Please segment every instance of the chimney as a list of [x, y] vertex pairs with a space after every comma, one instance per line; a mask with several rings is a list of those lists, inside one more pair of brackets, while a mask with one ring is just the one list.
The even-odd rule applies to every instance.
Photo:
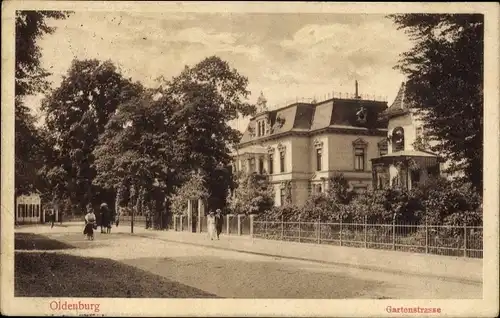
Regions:
[[355, 80], [355, 98], [357, 99], [359, 98], [358, 91], [358, 82], [359, 81]]

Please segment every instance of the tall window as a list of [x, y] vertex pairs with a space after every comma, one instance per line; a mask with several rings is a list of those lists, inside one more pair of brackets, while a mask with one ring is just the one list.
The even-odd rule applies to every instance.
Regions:
[[317, 171], [321, 171], [322, 169], [322, 149], [316, 149], [316, 169]]
[[255, 172], [255, 158], [250, 158], [249, 161], [249, 172]]
[[264, 169], [264, 163], [262, 158], [259, 158], [259, 174], [262, 174]]
[[387, 140], [385, 139], [378, 143], [379, 156], [383, 156], [387, 154], [388, 152], [388, 147]]
[[404, 130], [402, 127], [397, 127], [393, 129], [392, 138], [392, 152], [396, 152], [404, 150], [404, 145], [405, 141]]
[[365, 169], [365, 149], [363, 148], [358, 147], [356, 148], [355, 149], [355, 167], [354, 167], [356, 171], [364, 171]]
[[322, 193], [322, 186], [323, 185], [319, 184], [317, 185], [316, 186], [316, 192], [318, 193]]
[[257, 122], [257, 135], [258, 137], [266, 135], [265, 134], [265, 120], [260, 120], [258, 121]]
[[268, 169], [270, 175], [274, 173], [273, 170], [274, 160], [274, 156], [273, 154], [269, 154]]
[[285, 153], [286, 152], [282, 151], [280, 153], [280, 171], [281, 173], [285, 172]]
[[416, 130], [416, 137], [418, 137], [422, 138], [423, 136], [423, 128], [421, 127], [417, 127]]

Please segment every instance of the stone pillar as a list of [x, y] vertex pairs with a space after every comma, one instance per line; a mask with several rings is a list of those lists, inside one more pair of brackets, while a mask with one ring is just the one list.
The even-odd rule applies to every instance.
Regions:
[[202, 200], [198, 200], [198, 204], [197, 219], [197, 230], [196, 228], [197, 233], [201, 233], [201, 222], [203, 214], [202, 213], [202, 209], [204, 209], [204, 206]]
[[205, 215], [205, 206], [204, 201], [200, 199], [199, 202], [199, 211], [200, 211], [202, 215]]
[[252, 214], [251, 216], [250, 214], [250, 236], [253, 237], [254, 229], [254, 217], [256, 217]]
[[184, 215], [180, 215], [179, 217], [180, 219], [180, 231], [183, 231], [183, 219]]
[[187, 214], [188, 231], [192, 231], [192, 226], [193, 208], [192, 201], [190, 198], [188, 201]]
[[173, 215], [173, 227], [174, 231], [177, 231], [177, 215]]
[[230, 233], [230, 219], [231, 215], [229, 214], [227, 215], [226, 216], [226, 234], [229, 235]]
[[237, 233], [238, 231], [237, 235], [241, 235], [242, 233], [241, 215], [239, 213], [237, 216], [237, 227], [238, 225], [237, 229]]

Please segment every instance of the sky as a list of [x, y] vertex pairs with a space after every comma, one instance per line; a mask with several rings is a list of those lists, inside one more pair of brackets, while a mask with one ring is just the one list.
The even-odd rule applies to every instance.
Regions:
[[[194, 65], [209, 56], [216, 55], [225, 60], [241, 74], [249, 78], [250, 102], [255, 102], [262, 91], [270, 109], [284, 106], [292, 101], [303, 98], [323, 99], [333, 92], [353, 95], [357, 79], [360, 94], [375, 95], [392, 102], [405, 76], [393, 69], [402, 53], [412, 47], [408, 37], [383, 15], [370, 14], [302, 13], [208, 13], [168, 12], [115, 12], [78, 11], [65, 20], [50, 20], [48, 25], [56, 27], [56, 33], [42, 37], [38, 42], [42, 50], [42, 66], [52, 73], [50, 80], [55, 88], [59, 86], [63, 75], [67, 72], [73, 59], [111, 59], [124, 75], [149, 87], [157, 85], [156, 79], [160, 76], [167, 78], [178, 75], [185, 65]], [[40, 114], [39, 109], [42, 96], [32, 96], [26, 101], [36, 114]], [[232, 123], [233, 127], [243, 130], [249, 119], [242, 119]]]

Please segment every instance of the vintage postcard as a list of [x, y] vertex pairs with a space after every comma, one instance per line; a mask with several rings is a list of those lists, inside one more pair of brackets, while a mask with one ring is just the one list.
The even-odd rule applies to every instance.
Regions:
[[6, 1], [2, 5], [1, 214], [1, 314], [25, 316], [156, 316], [497, 317], [499, 312], [499, 4], [492, 3], [169, 2], [69, 1]]

